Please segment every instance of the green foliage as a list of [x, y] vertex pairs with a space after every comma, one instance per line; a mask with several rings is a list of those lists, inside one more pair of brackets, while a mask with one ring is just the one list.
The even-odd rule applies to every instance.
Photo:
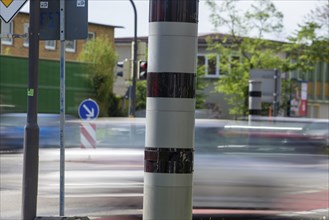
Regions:
[[[228, 34], [220, 43], [208, 38], [208, 46], [210, 51], [215, 51], [220, 54], [220, 66], [221, 74], [226, 76], [219, 79], [215, 86], [216, 91], [224, 94], [227, 101], [230, 105], [230, 114], [237, 116], [242, 115], [246, 113], [247, 93], [249, 74], [251, 69], [276, 69], [282, 72], [297, 71], [301, 73], [310, 73], [318, 62], [329, 62], [329, 42], [328, 38], [329, 16], [329, 3], [323, 4], [310, 13], [307, 20], [299, 26], [299, 29], [289, 38], [287, 43], [265, 40], [264, 37], [268, 34], [276, 34], [282, 30], [282, 24], [283, 14], [276, 9], [273, 3], [269, 0], [259, 0], [243, 13], [236, 8], [240, 1], [234, 0], [223, 0], [219, 6], [216, 0], [205, 0], [211, 11], [210, 17], [215, 28], [228, 29]], [[283, 89], [282, 93], [288, 92], [289, 81], [282, 83]], [[282, 108], [287, 100], [283, 100]]]
[[[215, 51], [220, 54], [221, 58], [220, 65], [221, 74], [225, 74], [225, 77], [221, 77], [215, 85], [215, 91], [225, 94], [225, 98], [230, 106], [229, 113], [235, 116], [246, 115], [248, 108], [247, 104], [248, 92], [248, 85], [250, 69], [272, 69], [277, 68], [283, 65], [283, 61], [278, 55], [281, 49], [281, 44], [271, 41], [260, 39], [266, 34], [282, 30], [282, 13], [277, 11], [274, 5], [268, 0], [261, 0], [251, 5], [251, 9], [242, 14], [237, 8], [238, 1], [234, 0], [224, 0], [219, 7], [214, 0], [208, 0], [206, 1], [211, 10], [211, 19], [216, 28], [224, 26], [229, 29], [229, 34], [224, 37], [223, 41], [219, 43], [208, 38], [208, 46], [210, 51]], [[255, 38], [243, 37], [240, 36], [251, 36], [256, 34]]]
[[109, 117], [121, 117], [126, 116], [127, 109], [124, 108], [124, 102], [125, 100], [121, 97], [117, 97], [115, 94], [111, 93], [110, 92], [108, 103], [108, 111], [107, 113]]
[[277, 10], [273, 3], [269, 0], [261, 0], [260, 2], [259, 0], [257, 5], [252, 4], [251, 6], [251, 10], [246, 12], [245, 15], [246, 20], [248, 28], [251, 31], [255, 30], [257, 34], [258, 32], [257, 38], [259, 39], [264, 37], [263, 34], [266, 33], [281, 32], [283, 26], [282, 22], [283, 18], [283, 14]]
[[[287, 61], [292, 61], [286, 67], [286, 69], [291, 71], [296, 70], [306, 73], [312, 71], [317, 63], [322, 62], [329, 62], [329, 35], [321, 35], [321, 30], [326, 29], [328, 30], [328, 21], [323, 23], [319, 23], [315, 21], [308, 21], [301, 25], [299, 25], [299, 28], [289, 39], [290, 44], [285, 44], [284, 51], [288, 54]], [[329, 7], [329, 2], [328, 4], [324, 7]]]
[[204, 77], [205, 73], [204, 70], [205, 70], [204, 66], [199, 66], [197, 70], [196, 79], [196, 109], [200, 109], [204, 108], [205, 101], [206, 97], [205, 93], [203, 93], [204, 89], [208, 86], [208, 84], [205, 79]]
[[140, 80], [136, 82], [136, 110], [142, 110], [146, 109], [147, 87], [147, 81], [145, 80]]
[[99, 37], [94, 40], [88, 41], [85, 46], [83, 50], [79, 56], [79, 60], [88, 64], [86, 70], [88, 74], [90, 81], [92, 87], [94, 91], [94, 98], [98, 104], [100, 108], [100, 116], [108, 116], [109, 102], [111, 96], [113, 97], [112, 93], [114, 80], [114, 68], [117, 62], [117, 56], [114, 48], [111, 42], [107, 38], [103, 37]]

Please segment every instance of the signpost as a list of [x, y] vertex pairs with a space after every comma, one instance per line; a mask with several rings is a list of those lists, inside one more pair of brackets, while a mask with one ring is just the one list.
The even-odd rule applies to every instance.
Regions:
[[[37, 201], [38, 171], [39, 129], [37, 122], [38, 96], [38, 71], [39, 49], [39, 40], [61, 40], [60, 71], [60, 215], [64, 216], [64, 169], [65, 153], [64, 134], [65, 112], [65, 40], [87, 39], [88, 33], [88, 0], [62, 0], [58, 1], [48, 0], [30, 0], [30, 15], [29, 42], [29, 72], [27, 94], [28, 98], [27, 121], [24, 137], [24, 156], [23, 177], [22, 220], [31, 220], [36, 217]], [[0, 17], [4, 22], [9, 23], [24, 5], [28, 0], [0, 0]], [[91, 118], [96, 110], [95, 116], [98, 116], [98, 108], [86, 108], [91, 111], [87, 116]], [[70, 19], [65, 19], [66, 15], [70, 15]]]
[[27, 1], [28, 0], [0, 0], [0, 17], [7, 23], [9, 23], [16, 15], [19, 11], [24, 5]]
[[[65, 182], [65, 171], [65, 145], [64, 141], [65, 129], [65, 56], [65, 40], [87, 39], [88, 35], [88, 0], [61, 0], [57, 1], [49, 0], [40, 0], [39, 11], [40, 36], [39, 37], [40, 40], [60, 40], [61, 45], [60, 46], [60, 216], [64, 215], [64, 197], [65, 192], [64, 188]], [[69, 20], [65, 18], [69, 16]]]

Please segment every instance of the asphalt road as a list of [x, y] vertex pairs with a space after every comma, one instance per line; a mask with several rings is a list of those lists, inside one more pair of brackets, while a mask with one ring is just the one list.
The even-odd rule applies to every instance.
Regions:
[[[281, 168], [266, 167], [257, 160], [251, 160], [241, 156], [233, 155], [217, 158], [221, 163], [213, 165], [211, 155], [195, 162], [195, 187], [197, 204], [209, 208], [195, 209], [194, 214], [195, 219], [242, 219], [293, 219], [324, 219], [328, 219], [329, 205], [328, 193], [329, 175], [328, 158], [319, 158], [320, 163], [307, 163], [305, 158], [296, 159], [302, 163], [279, 163]], [[143, 154], [139, 151], [134, 151], [124, 152], [125, 157], [122, 157], [123, 152], [94, 150], [92, 153], [78, 149], [77, 151], [67, 150], [66, 161], [65, 216], [87, 216], [99, 220], [114, 219], [114, 215], [118, 219], [128, 218], [139, 219], [142, 213], [143, 165]], [[22, 171], [23, 157], [21, 153], [0, 155], [0, 220], [20, 220], [21, 207]], [[37, 216], [57, 216], [59, 212], [59, 158], [58, 150], [40, 150], [38, 206]], [[276, 198], [276, 210], [244, 210], [235, 202], [235, 210], [226, 202], [230, 199], [220, 199], [219, 194], [224, 198], [231, 195], [227, 193], [232, 189], [228, 186], [234, 182], [242, 184], [235, 186], [238, 192], [249, 193], [259, 193], [260, 197], [270, 191], [269, 182], [263, 179], [267, 179], [273, 183], [273, 188], [277, 189], [280, 196]], [[219, 172], [217, 176], [209, 175], [210, 169], [217, 170], [230, 161], [241, 161], [241, 163]], [[208, 207], [213, 203], [218, 204], [222, 207]], [[218, 188], [215, 183], [221, 183]], [[259, 179], [263, 175], [267, 178]], [[264, 199], [273, 199], [268, 196]], [[255, 184], [256, 179], [260, 184]], [[254, 174], [248, 176], [248, 172]], [[242, 181], [241, 177], [247, 177]], [[261, 156], [267, 160], [266, 156]]]

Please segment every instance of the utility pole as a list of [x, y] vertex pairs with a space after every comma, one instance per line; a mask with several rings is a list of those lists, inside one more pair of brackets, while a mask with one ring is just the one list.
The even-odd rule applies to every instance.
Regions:
[[40, 24], [39, 20], [40, 12], [40, 0], [30, 0], [30, 15], [29, 38], [29, 72], [28, 76], [27, 101], [28, 106], [27, 113], [27, 123], [25, 127], [24, 140], [24, 153], [23, 172], [22, 195], [22, 220], [32, 220], [36, 217], [37, 205], [38, 177], [39, 155], [39, 127], [37, 122], [38, 102], [38, 75], [39, 53], [39, 30]]
[[150, 0], [149, 46], [147, 86], [146, 141], [144, 161], [144, 189], [143, 220], [183, 220], [192, 219], [192, 187], [194, 148], [195, 106], [196, 76], [197, 37], [198, 19], [198, 0]]
[[274, 72], [274, 77], [273, 75], [274, 81], [274, 85], [273, 102], [273, 115], [274, 117], [278, 116], [279, 105], [278, 105], [279, 103], [279, 99], [278, 101], [279, 95], [279, 91], [278, 87], [279, 81], [280, 80], [279, 73], [277, 69], [275, 69]]

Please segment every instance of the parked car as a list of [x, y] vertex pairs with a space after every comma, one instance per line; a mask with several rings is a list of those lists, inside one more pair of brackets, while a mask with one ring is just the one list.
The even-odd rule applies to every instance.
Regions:
[[[24, 138], [24, 128], [27, 122], [27, 113], [7, 113], [0, 115], [0, 152], [9, 151], [18, 151], [23, 148]], [[55, 147], [59, 147], [60, 143], [59, 131], [60, 131], [60, 114], [38, 114], [38, 123], [40, 134], [39, 144], [40, 148]], [[79, 145], [79, 126], [75, 124], [69, 122], [75, 118], [72, 116], [68, 115], [66, 116], [65, 131], [65, 142], [66, 146], [75, 146]]]

